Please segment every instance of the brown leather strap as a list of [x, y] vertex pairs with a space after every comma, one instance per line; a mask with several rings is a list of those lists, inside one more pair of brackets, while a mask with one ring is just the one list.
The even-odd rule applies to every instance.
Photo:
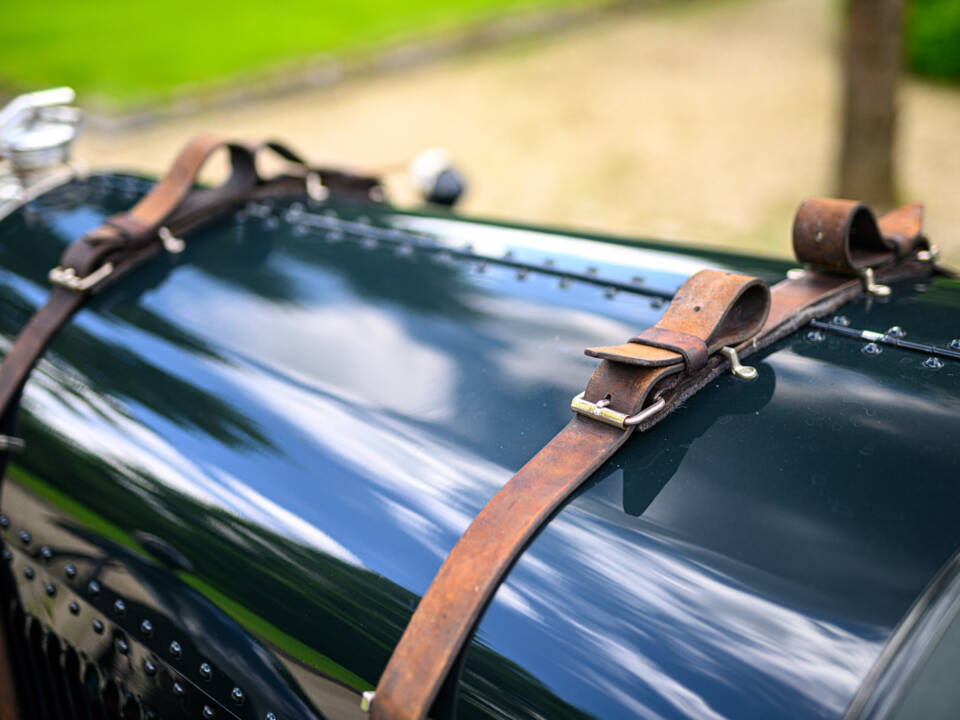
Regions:
[[[509, 566], [542, 523], [576, 487], [627, 440], [633, 428], [624, 430], [578, 415], [511, 479], [483, 509], [448, 556], [417, 609], [380, 680], [372, 708], [374, 719], [424, 718], [459, 651]], [[757, 279], [705, 269], [686, 282], [671, 305], [669, 324], [715, 347], [721, 339], [732, 344], [747, 339], [760, 328], [766, 318], [769, 301], [766, 285]], [[670, 390], [662, 383], [683, 370], [682, 362], [663, 363], [664, 352], [679, 357], [678, 353], [644, 345], [629, 344], [629, 361], [604, 360], [593, 373], [584, 395], [591, 403], [606, 400], [610, 409], [630, 415], [639, 412], [650, 399]], [[694, 288], [711, 288], [711, 292], [698, 302]], [[650, 360], [638, 367], [640, 359]]]
[[[724, 346], [736, 346], [743, 358], [865, 291], [862, 280], [810, 270], [797, 277], [785, 280], [769, 291], [759, 279], [710, 271], [698, 273], [683, 285], [656, 326], [662, 332], [638, 334], [643, 341], [586, 350], [587, 354], [603, 360], [592, 375], [583, 399], [631, 416], [659, 400], [665, 409], [637, 424], [619, 428], [579, 414], [532, 459], [486, 505], [449, 554], [417, 608], [380, 679], [370, 710], [374, 720], [419, 720], [426, 717], [458, 655], [486, 605], [509, 568], [536, 531], [570, 494], [623, 444], [635, 429], [643, 430], [662, 420], [674, 407], [730, 367], [715, 351]], [[932, 266], [909, 256], [898, 264], [887, 240], [860, 242], [877, 227], [872, 214], [861, 205], [818, 201], [801, 207], [797, 224], [803, 233], [830, 232], [826, 248], [806, 256], [811, 263], [848, 273], [878, 262], [878, 279], [887, 280], [931, 274]], [[690, 336], [707, 347], [709, 358], [703, 363], [687, 350], [695, 345]]]

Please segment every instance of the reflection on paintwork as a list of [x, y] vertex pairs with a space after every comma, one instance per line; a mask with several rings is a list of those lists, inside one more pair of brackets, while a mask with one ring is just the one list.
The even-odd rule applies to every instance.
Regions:
[[[499, 487], [569, 419], [569, 398], [581, 391], [594, 365], [581, 349], [622, 340], [656, 321], [664, 310], [635, 292], [606, 297], [601, 287], [508, 268], [409, 252], [311, 230], [292, 232], [280, 203], [261, 217], [245, 215], [198, 233], [179, 258], [161, 258], [83, 310], [59, 336], [26, 390], [22, 428], [29, 447], [11, 476], [88, 532], [145, 555], [136, 538], [153, 534], [185, 558], [192, 570], [176, 575], [291, 666], [308, 696], [322, 677], [354, 694], [374, 685], [422, 592], [463, 529]], [[841, 337], [810, 344], [801, 331], [753, 359], [761, 375], [753, 384], [722, 376], [653, 430], [630, 441], [540, 533], [496, 595], [467, 656], [460, 702], [461, 717], [836, 717], [900, 616], [959, 539], [949, 511], [957, 506], [953, 464], [960, 379], [954, 367], [923, 373], [893, 349], [871, 358]], [[71, 235], [130, 203], [105, 184], [81, 208], [35, 208], [0, 222], [0, 351], [45, 295], [45, 274]], [[495, 227], [494, 242], [535, 264], [554, 251], [574, 264], [608, 262], [599, 272], [640, 274], [674, 288], [695, 265], [734, 267], [774, 280], [787, 266], [697, 250], [696, 261], [649, 244], [636, 248]], [[960, 287], [938, 278], [925, 293], [898, 286], [890, 302], [844, 308], [857, 327], [897, 325], [934, 342], [940, 324], [960, 307]], [[337, 205], [339, 216], [426, 229], [427, 218]], [[483, 225], [446, 218], [431, 228], [451, 242], [472, 242]], [[11, 240], [30, 230], [36, 252], [19, 254]]]

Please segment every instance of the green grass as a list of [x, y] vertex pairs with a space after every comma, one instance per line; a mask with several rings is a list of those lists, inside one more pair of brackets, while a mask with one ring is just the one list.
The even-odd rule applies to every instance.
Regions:
[[960, 0], [910, 0], [906, 7], [905, 46], [909, 68], [918, 74], [940, 79], [960, 80]]
[[343, 0], [241, 0], [210, 2], [199, 0], [165, 0], [161, 2], [131, 2], [127, 0], [47, 0], [39, 2], [21, 1], [8, 3], [0, 29], [0, 90], [9, 93], [65, 84], [73, 87], [84, 97], [104, 103], [127, 105], [162, 99], [183, 88], [227, 81], [258, 71], [325, 54], [360, 54], [398, 41], [446, 32], [513, 11], [552, 5], [571, 5], [583, 0]]

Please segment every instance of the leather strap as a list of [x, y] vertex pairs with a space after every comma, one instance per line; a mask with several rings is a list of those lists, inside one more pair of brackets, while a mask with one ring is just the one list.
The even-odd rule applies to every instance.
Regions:
[[[425, 718], [456, 657], [504, 574], [534, 533], [569, 494], [624, 443], [632, 432], [577, 415], [493, 497], [456, 544], [425, 594], [382, 675], [371, 710], [375, 719]], [[704, 269], [686, 282], [668, 311], [670, 322], [715, 349], [720, 340], [737, 343], [759, 331], [767, 315], [769, 300], [766, 284], [755, 278]], [[678, 353], [651, 346], [626, 343], [628, 361], [606, 359], [595, 369], [584, 395], [590, 402], [608, 401], [611, 408], [627, 415], [639, 412], [650, 399], [670, 390], [663, 382], [685, 369], [681, 361], [664, 362], [665, 353], [679, 358]], [[694, 289], [707, 287], [711, 291], [700, 302]]]
[[[723, 346], [736, 346], [743, 358], [865, 291], [863, 282], [845, 275], [811, 271], [777, 284], [771, 291], [759, 279], [713, 271], [698, 272], [683, 285], [652, 332], [645, 330], [623, 345], [587, 349], [586, 354], [603, 359], [588, 382], [584, 399], [632, 416], [659, 399], [665, 406], [648, 420], [621, 428], [578, 414], [490, 500], [456, 544], [421, 600], [382, 675], [370, 707], [373, 720], [420, 720], [426, 717], [452, 667], [492, 595], [529, 540], [571, 493], [622, 446], [635, 429], [644, 430], [663, 420], [672, 409], [730, 367], [726, 359], [715, 352]], [[798, 217], [801, 233], [830, 231], [829, 250], [806, 256], [822, 267], [841, 268], [845, 274], [878, 262], [878, 278], [889, 280], [931, 274], [933, 266], [906, 255], [898, 264], [889, 238], [882, 237], [879, 251], [874, 238], [860, 246], [873, 215], [861, 205], [819, 201], [801, 206]], [[885, 215], [879, 227], [892, 228], [896, 224]], [[702, 360], [701, 345], [707, 347], [707, 360]], [[922, 245], [911, 240], [914, 251]]]

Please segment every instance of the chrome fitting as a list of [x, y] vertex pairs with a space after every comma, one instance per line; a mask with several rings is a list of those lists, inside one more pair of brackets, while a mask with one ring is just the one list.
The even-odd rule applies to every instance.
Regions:
[[889, 286], [881, 284], [875, 282], [875, 277], [873, 268], [864, 268], [860, 273], [860, 277], [864, 285], [865, 291], [870, 294], [882, 297], [888, 296], [892, 293]]
[[720, 349], [720, 353], [726, 358], [730, 365], [731, 370], [731, 374], [741, 379], [748, 380], [753, 380], [759, 375], [755, 367], [742, 365], [737, 352], [733, 347], [727, 346]]

